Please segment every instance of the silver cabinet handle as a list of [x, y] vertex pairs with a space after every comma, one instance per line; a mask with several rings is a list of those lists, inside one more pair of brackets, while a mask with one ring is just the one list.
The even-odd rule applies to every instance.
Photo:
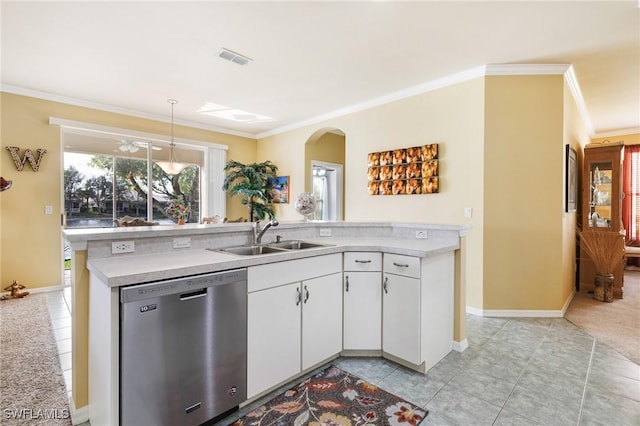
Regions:
[[370, 260], [360, 260], [356, 259], [355, 262], [356, 263], [361, 263], [365, 264], [373, 262]]
[[306, 295], [305, 293], [305, 297], [304, 302], [306, 304], [309, 299], [310, 294], [306, 285], [304, 287]]
[[189, 293], [180, 294], [179, 299], [179, 300], [183, 301], [190, 300], [197, 298], [203, 297], [207, 295], [207, 288], [203, 288]]
[[297, 307], [300, 303], [302, 299], [302, 297], [301, 292], [299, 287], [296, 288], [297, 296], [296, 305]]
[[393, 261], [393, 265], [397, 267], [409, 267], [409, 265], [407, 264], [401, 264], [394, 262]]
[[385, 294], [388, 294], [388, 277], [385, 277], [384, 284], [383, 282], [383, 287]]
[[345, 276], [345, 291], [348, 292], [349, 290], [349, 280], [348, 276]]

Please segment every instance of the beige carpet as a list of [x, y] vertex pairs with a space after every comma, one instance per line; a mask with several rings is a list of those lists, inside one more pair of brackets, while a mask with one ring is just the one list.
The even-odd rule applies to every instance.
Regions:
[[601, 341], [622, 354], [637, 364], [640, 364], [640, 270], [626, 270], [624, 278], [624, 299], [615, 299], [611, 303], [594, 300], [591, 293], [576, 293], [566, 313], [565, 318]]
[[51, 426], [71, 426], [68, 398], [54, 335], [47, 306], [46, 294], [32, 294], [24, 298], [0, 301], [0, 425]]

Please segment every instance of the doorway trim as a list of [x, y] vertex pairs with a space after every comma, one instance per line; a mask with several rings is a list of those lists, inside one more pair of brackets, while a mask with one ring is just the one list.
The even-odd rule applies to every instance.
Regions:
[[334, 194], [332, 207], [335, 211], [335, 218], [325, 220], [336, 221], [342, 221], [343, 219], [342, 215], [343, 209], [342, 203], [343, 173], [343, 165], [341, 164], [328, 162], [317, 160], [311, 160], [311, 174], [310, 178], [313, 183], [313, 170], [314, 166], [319, 166], [335, 170]]

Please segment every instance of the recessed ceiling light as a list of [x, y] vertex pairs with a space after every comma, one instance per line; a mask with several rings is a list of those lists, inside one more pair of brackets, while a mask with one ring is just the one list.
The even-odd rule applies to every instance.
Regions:
[[197, 112], [207, 115], [239, 122], [250, 123], [265, 122], [274, 120], [271, 117], [247, 112], [241, 110], [220, 105], [208, 102], [200, 108]]
[[243, 66], [248, 64], [252, 59], [248, 57], [228, 49], [224, 48], [218, 53], [219, 57]]

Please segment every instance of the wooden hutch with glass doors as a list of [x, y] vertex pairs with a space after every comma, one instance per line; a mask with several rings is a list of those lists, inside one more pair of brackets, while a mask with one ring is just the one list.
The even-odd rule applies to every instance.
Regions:
[[[610, 143], [590, 144], [585, 147], [584, 152], [582, 181], [581, 224], [583, 230], [599, 230], [605, 232], [619, 232], [623, 229], [622, 218], [622, 166], [624, 146], [623, 142]], [[596, 271], [592, 260], [580, 249], [580, 292], [593, 290]], [[614, 272], [614, 298], [623, 298], [623, 285], [624, 265], [621, 261], [619, 266]]]

